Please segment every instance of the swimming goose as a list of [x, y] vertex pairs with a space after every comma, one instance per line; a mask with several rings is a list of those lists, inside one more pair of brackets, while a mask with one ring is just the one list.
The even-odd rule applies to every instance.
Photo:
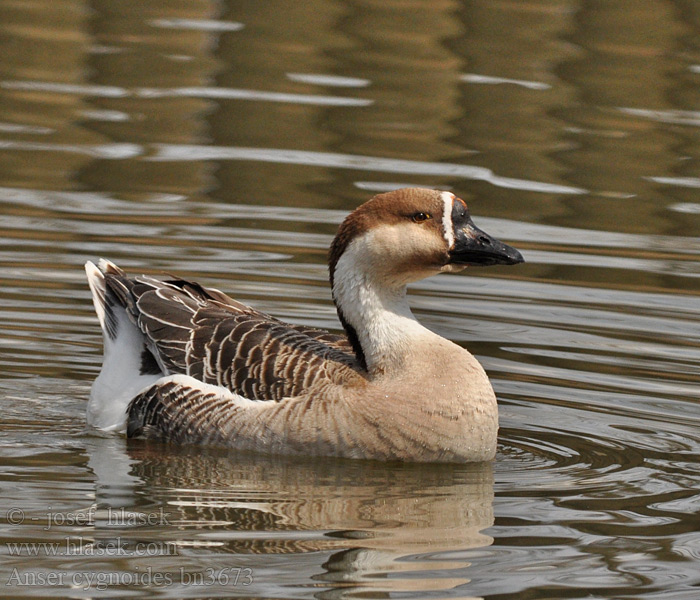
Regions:
[[494, 458], [498, 426], [496, 398], [488, 378], [478, 361], [466, 350], [422, 326], [413, 316], [406, 298], [407, 284], [440, 272], [458, 272], [470, 265], [516, 264], [524, 261], [519, 252], [478, 229], [472, 222], [466, 203], [449, 192], [412, 188], [377, 195], [350, 214], [341, 225], [329, 252], [330, 285], [345, 337], [302, 325], [287, 324], [234, 300], [219, 291], [179, 279], [162, 280], [147, 276], [130, 278], [112, 262], [86, 263], [86, 272], [104, 337], [104, 365], [92, 387], [87, 416], [90, 425], [138, 437], [182, 443], [208, 444], [271, 453], [432, 462], [486, 461]]

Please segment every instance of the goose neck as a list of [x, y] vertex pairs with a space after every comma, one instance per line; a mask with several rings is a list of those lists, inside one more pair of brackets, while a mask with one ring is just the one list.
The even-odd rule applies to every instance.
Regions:
[[400, 373], [405, 366], [407, 358], [414, 352], [421, 339], [434, 335], [417, 321], [412, 313], [407, 300], [405, 284], [393, 284], [356, 269], [345, 269], [341, 258], [336, 269], [333, 288], [333, 297], [341, 322], [345, 328], [358, 359], [373, 377], [386, 376]]

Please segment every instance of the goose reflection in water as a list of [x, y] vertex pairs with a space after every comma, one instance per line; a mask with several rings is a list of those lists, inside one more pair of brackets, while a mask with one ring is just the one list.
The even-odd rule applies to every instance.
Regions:
[[[491, 464], [448, 465], [401, 464], [346, 460], [274, 457], [221, 450], [170, 446], [165, 452], [159, 443], [111, 438], [93, 438], [88, 467], [95, 473], [96, 503], [101, 509], [124, 510], [166, 515], [165, 521], [151, 527], [101, 527], [98, 520], [95, 529], [96, 544], [119, 536], [123, 543], [154, 543], [168, 549], [162, 557], [133, 556], [129, 567], [178, 573], [184, 554], [191, 569], [201, 554], [201, 570], [251, 566], [258, 573], [247, 593], [269, 594], [270, 586], [284, 585], [286, 569], [294, 569], [292, 581], [299, 581], [299, 568], [306, 568], [309, 585], [322, 587], [321, 596], [347, 586], [368, 592], [448, 589], [467, 583], [465, 550], [491, 545], [492, 539], [481, 531], [493, 525], [493, 478]], [[251, 555], [269, 554], [270, 566], [261, 573], [259, 559], [251, 560]], [[291, 553], [297, 557], [291, 562], [282, 558]], [[309, 561], [299, 561], [301, 554], [308, 555]]]

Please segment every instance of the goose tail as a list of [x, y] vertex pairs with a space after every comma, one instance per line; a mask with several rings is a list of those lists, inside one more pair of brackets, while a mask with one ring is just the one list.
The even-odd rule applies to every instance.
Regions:
[[109, 261], [102, 259], [96, 265], [88, 260], [85, 268], [95, 310], [103, 332], [104, 346], [103, 366], [92, 387], [87, 412], [88, 425], [104, 430], [123, 432], [126, 427], [128, 404], [141, 390], [152, 384], [165, 374], [158, 365], [148, 347], [147, 338], [140, 329], [135, 319], [127, 308], [133, 299], [128, 288], [128, 280], [124, 271]]

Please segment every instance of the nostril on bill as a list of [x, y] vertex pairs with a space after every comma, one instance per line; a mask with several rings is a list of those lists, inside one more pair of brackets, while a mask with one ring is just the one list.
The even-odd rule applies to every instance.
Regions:
[[479, 240], [480, 243], [487, 246], [491, 245], [491, 240], [488, 238], [484, 236], [479, 236], [478, 240]]

